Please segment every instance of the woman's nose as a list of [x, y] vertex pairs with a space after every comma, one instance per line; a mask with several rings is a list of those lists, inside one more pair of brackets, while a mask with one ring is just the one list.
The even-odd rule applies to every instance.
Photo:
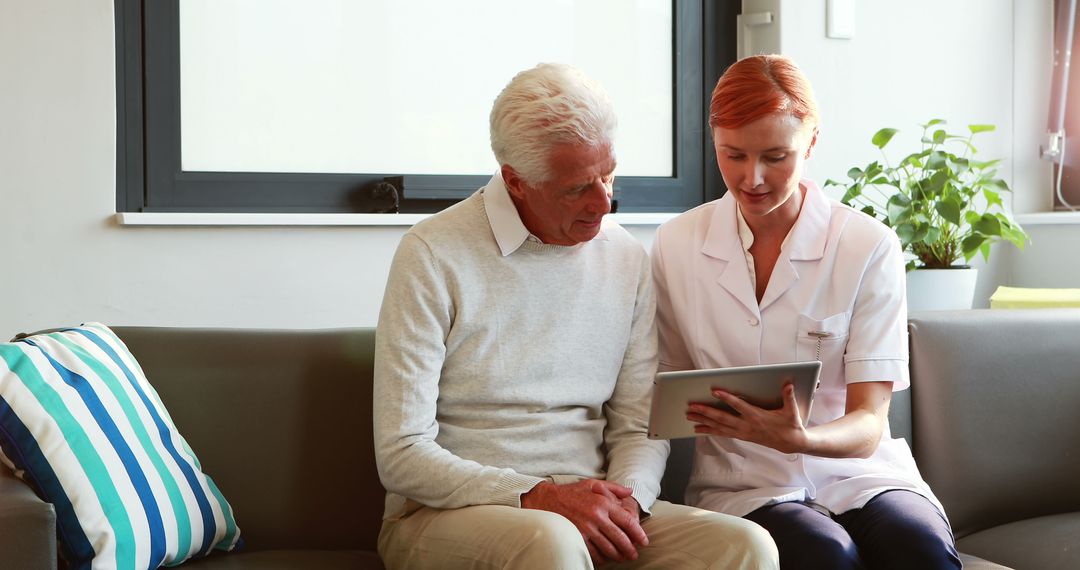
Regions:
[[763, 176], [764, 168], [760, 161], [754, 160], [747, 160], [746, 163], [744, 175], [745, 181], [752, 189], [763, 184]]

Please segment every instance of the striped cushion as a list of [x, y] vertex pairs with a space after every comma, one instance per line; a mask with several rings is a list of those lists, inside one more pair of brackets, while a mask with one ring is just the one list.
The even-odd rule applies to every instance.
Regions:
[[240, 539], [231, 508], [211, 479], [201, 471], [199, 461], [177, 430], [159, 398], [126, 346], [104, 325], [93, 323], [79, 327], [0, 344], [0, 459], [56, 508], [61, 553], [72, 568], [154, 568], [209, 554], [213, 549], [232, 550]]

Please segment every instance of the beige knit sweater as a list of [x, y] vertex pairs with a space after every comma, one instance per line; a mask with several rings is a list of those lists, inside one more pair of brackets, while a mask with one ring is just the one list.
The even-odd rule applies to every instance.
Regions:
[[374, 444], [381, 481], [388, 492], [385, 517], [397, 516], [407, 508], [406, 499], [441, 509], [486, 504], [520, 506], [520, 496], [548, 475], [605, 478], [629, 486], [640, 505], [647, 511], [656, 498], [668, 451], [668, 443], [645, 438], [651, 390], [656, 364], [653, 293], [648, 258], [641, 244], [616, 224], [605, 225], [604, 238], [568, 247], [547, 245], [531, 239], [507, 257], [501, 255], [485, 210], [482, 191], [416, 226], [403, 237], [394, 258], [379, 319], [376, 345], [374, 391]]

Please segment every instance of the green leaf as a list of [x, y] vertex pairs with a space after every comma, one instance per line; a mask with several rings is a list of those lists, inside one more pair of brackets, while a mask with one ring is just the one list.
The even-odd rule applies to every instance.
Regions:
[[978, 151], [976, 147], [967, 139], [962, 139], [958, 140], [958, 144], [962, 144], [964, 146], [968, 149], [970, 155], [975, 155]]
[[852, 201], [860, 196], [861, 197], [863, 185], [856, 183], [848, 187], [845, 193], [841, 199], [842, 203], [850, 206]]
[[872, 139], [872, 143], [879, 149], [883, 149], [898, 131], [896, 129], [888, 128], [883, 128], [876, 132]]
[[920, 126], [925, 129], [928, 129], [933, 126], [940, 124], [945, 124], [946, 121], [939, 119], [932, 119], [926, 124]]
[[916, 197], [921, 200], [928, 200], [934, 197], [942, 194], [949, 180], [949, 172], [940, 169], [927, 179], [919, 181], [920, 194]]
[[863, 170], [858, 167], [852, 167], [847, 173], [848, 177], [853, 180], [857, 180], [863, 177], [864, 173]]
[[912, 242], [919, 242], [924, 241], [929, 234], [930, 226], [926, 224], [921, 224], [916, 227], [913, 235], [911, 239]]
[[864, 213], [872, 217], [877, 218], [877, 213], [875, 208], [871, 205], [866, 205], [860, 210]]
[[973, 233], [963, 240], [961, 244], [961, 249], [965, 257], [965, 259], [970, 260], [973, 255], [988, 238], [985, 236], [977, 233]]
[[875, 161], [866, 166], [864, 175], [869, 179], [873, 178], [879, 174], [883, 172], [883, 168], [879, 162]]
[[911, 224], [905, 223], [894, 227], [895, 231], [901, 242], [901, 245], [905, 248], [912, 242], [915, 232], [915, 227]]
[[940, 170], [947, 167], [947, 158], [946, 153], [936, 150], [929, 155], [929, 157], [926, 162], [926, 168], [932, 170]]
[[933, 141], [935, 144], [939, 144], [943, 143], [946, 139], [947, 135], [946, 131], [940, 129], [935, 131], [933, 135]]
[[985, 132], [994, 131], [996, 128], [996, 126], [991, 124], [976, 124], [967, 126], [972, 134], [976, 134], [981, 132]]
[[907, 166], [911, 166], [917, 168], [921, 168], [922, 164], [921, 159], [929, 155], [931, 151], [929, 149], [916, 153], [910, 154], [903, 159], [900, 164], [900, 168]]
[[895, 194], [889, 198], [887, 205], [887, 214], [890, 225], [894, 226], [910, 218], [912, 211], [911, 206], [912, 202], [908, 197], [902, 194]]
[[971, 226], [979, 221], [981, 217], [978, 213], [970, 210], [964, 212], [965, 221]]
[[991, 246], [991, 241], [986, 241], [980, 246], [980, 250], [983, 256], [984, 261], [989, 261], [989, 257]]
[[845, 186], [845, 183], [838, 182], [831, 179], [827, 179], [824, 183], [824, 187], [837, 186]]
[[996, 217], [990, 214], [983, 214], [979, 220], [972, 224], [972, 228], [977, 232], [987, 236], [1001, 236], [1001, 223]]
[[962, 158], [955, 157], [954, 155], [949, 155], [949, 159], [955, 167], [956, 173], [958, 176], [968, 171], [970, 167], [970, 161], [966, 159]]
[[961, 204], [959, 200], [954, 197], [948, 197], [938, 201], [935, 205], [936, 211], [947, 221], [958, 226], [961, 224]]
[[937, 227], [931, 226], [923, 240], [924, 243], [928, 245], [932, 245], [940, 239], [941, 235], [941, 228]]
[[905, 272], [909, 272], [915, 269], [916, 269], [916, 261], [914, 260], [909, 260], [905, 265]]
[[1004, 206], [999, 194], [985, 187], [982, 192], [987, 201], [988, 207], [996, 206], [1004, 208]]
[[981, 169], [985, 169], [993, 167], [1001, 163], [1001, 159], [995, 159], [988, 161], [983, 162], [981, 161], [972, 161], [971, 163], [974, 168]]
[[1007, 183], [1003, 180], [999, 178], [995, 178], [990, 181], [990, 184], [1004, 191], [1011, 191]]
[[1020, 249], [1024, 250], [1028, 238], [1027, 234], [1021, 229], [1017, 227], [1007, 227], [1003, 229], [1003, 237]]

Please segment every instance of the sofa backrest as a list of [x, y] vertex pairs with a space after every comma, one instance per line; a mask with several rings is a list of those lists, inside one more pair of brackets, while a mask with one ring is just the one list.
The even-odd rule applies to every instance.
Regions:
[[114, 327], [141, 365], [179, 429], [232, 506], [248, 550], [285, 549], [375, 549], [385, 497], [374, 464], [371, 415], [374, 329], [299, 331]]
[[992, 526], [1031, 517], [1080, 510], [1080, 389], [1080, 309], [986, 310], [914, 313], [909, 320], [913, 404], [914, 454], [923, 476], [945, 506], [957, 538]]
[[[295, 331], [114, 327], [145, 370], [182, 433], [233, 506], [249, 549], [298, 548], [374, 550], [385, 496], [374, 465], [371, 426], [374, 329]], [[986, 310], [915, 313], [909, 320], [912, 390], [895, 393], [889, 416], [893, 436], [909, 439], [921, 472], [945, 506], [958, 538], [1004, 522], [1080, 509], [1080, 381], [1080, 309]], [[676, 440], [663, 484], [663, 498], [681, 503], [692, 458], [693, 440]]]

